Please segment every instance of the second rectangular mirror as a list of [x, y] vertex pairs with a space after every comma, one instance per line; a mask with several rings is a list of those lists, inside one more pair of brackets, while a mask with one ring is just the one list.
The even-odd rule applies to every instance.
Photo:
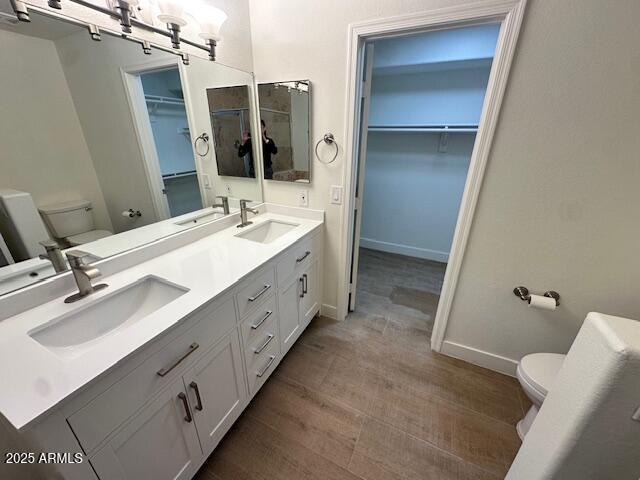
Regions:
[[261, 140], [264, 178], [269, 180], [310, 183], [310, 143], [309, 139], [310, 123], [310, 80], [300, 80], [298, 81], [278, 82], [258, 85], [259, 107], [262, 142]]

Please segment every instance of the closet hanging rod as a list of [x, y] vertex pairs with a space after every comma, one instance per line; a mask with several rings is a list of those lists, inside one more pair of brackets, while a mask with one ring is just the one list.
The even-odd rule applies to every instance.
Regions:
[[371, 131], [388, 132], [423, 132], [446, 133], [454, 133], [458, 132], [463, 133], [472, 133], [477, 132], [478, 126], [476, 125], [371, 125], [367, 128]]
[[160, 104], [180, 106], [184, 106], [185, 104], [184, 100], [176, 97], [171, 97], [156, 95], [145, 95], [145, 101], [148, 103]]

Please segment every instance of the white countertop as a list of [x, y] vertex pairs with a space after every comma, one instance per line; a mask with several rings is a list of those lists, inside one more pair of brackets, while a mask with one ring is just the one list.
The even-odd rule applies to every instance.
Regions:
[[[287, 211], [287, 215], [268, 212], [250, 219], [256, 224], [272, 219], [299, 224], [295, 228], [268, 244], [262, 244], [235, 237], [239, 232], [235, 225], [153, 259], [112, 275], [99, 279], [99, 283], [107, 283], [110, 287], [73, 304], [65, 304], [62, 297], [46, 303], [0, 322], [0, 411], [16, 428], [21, 429], [75, 392], [107, 371], [117, 363], [178, 323], [186, 316], [228, 289], [322, 224], [322, 211], [314, 220], [312, 215], [297, 216], [294, 209], [279, 207], [276, 211]], [[148, 275], [153, 275], [189, 289], [187, 293], [129, 327], [107, 333], [96, 346], [77, 358], [63, 359], [30, 337], [29, 332], [53, 319], [89, 304]]]

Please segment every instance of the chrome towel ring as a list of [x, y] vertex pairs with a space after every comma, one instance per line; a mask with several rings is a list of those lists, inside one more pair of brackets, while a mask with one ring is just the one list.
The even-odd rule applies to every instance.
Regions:
[[[210, 149], [209, 140], [209, 135], [205, 132], [204, 132], [195, 139], [194, 144], [194, 149], [197, 155], [201, 157], [205, 156], [209, 153]], [[199, 142], [203, 141], [207, 149], [202, 153], [200, 152], [199, 147]]]
[[[333, 163], [336, 159], [339, 152], [339, 148], [337, 143], [332, 133], [326, 133], [316, 144], [314, 149], [316, 158], [323, 164], [328, 164]], [[335, 152], [331, 160], [324, 162], [320, 157], [318, 151], [319, 145], [323, 142], [328, 145], [335, 145]]]

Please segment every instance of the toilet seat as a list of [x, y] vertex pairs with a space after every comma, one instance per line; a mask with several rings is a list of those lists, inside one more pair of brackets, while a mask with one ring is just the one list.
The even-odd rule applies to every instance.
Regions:
[[518, 373], [522, 380], [537, 392], [544, 399], [554, 382], [566, 356], [562, 354], [546, 353], [537, 353], [524, 356], [518, 366]]
[[92, 230], [90, 231], [67, 237], [66, 239], [71, 246], [77, 246], [101, 239], [113, 235], [113, 233], [107, 230]]

